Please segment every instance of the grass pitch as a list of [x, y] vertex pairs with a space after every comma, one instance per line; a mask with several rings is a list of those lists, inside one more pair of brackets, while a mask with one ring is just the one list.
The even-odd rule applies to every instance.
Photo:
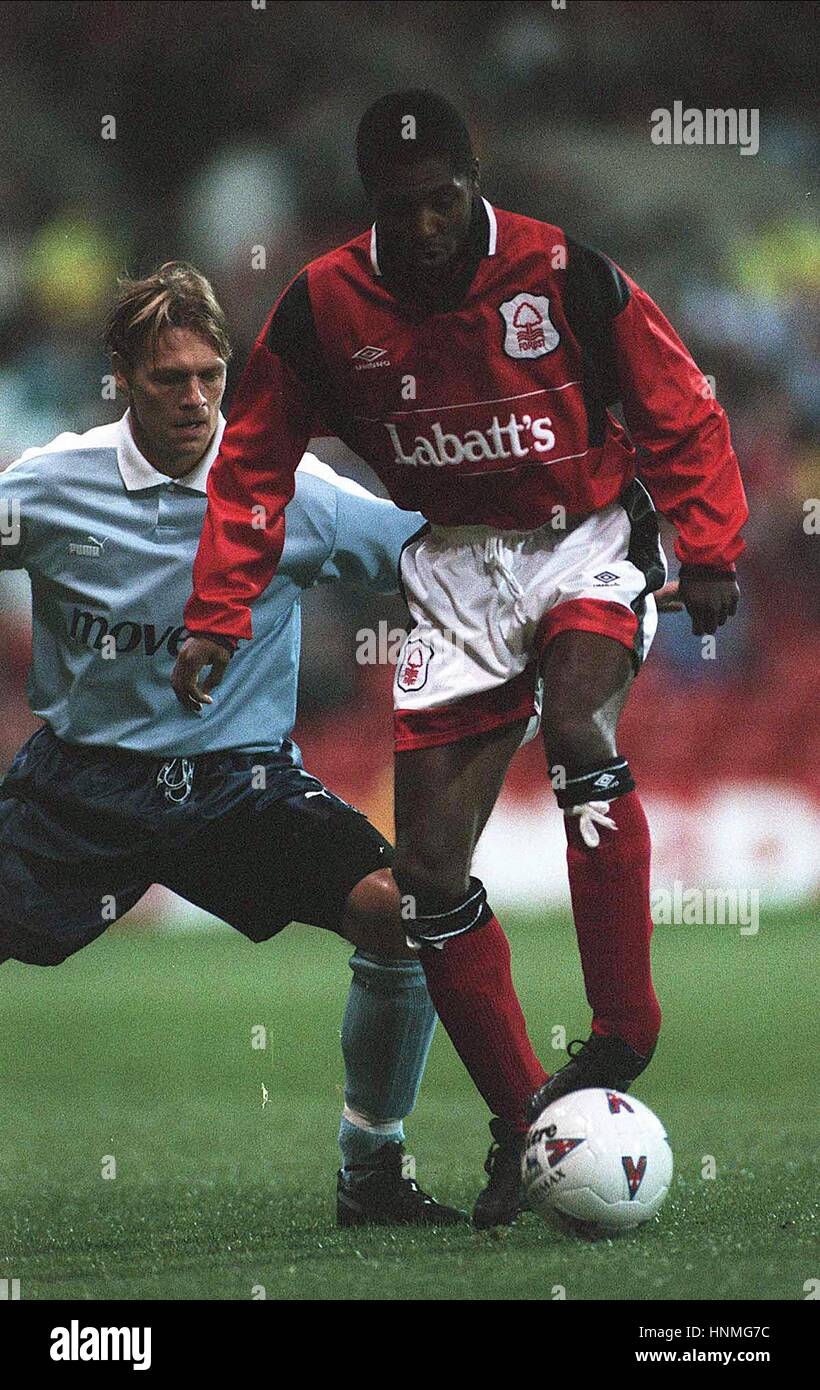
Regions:
[[[676, 1157], [673, 1190], [658, 1218], [634, 1234], [593, 1244], [552, 1233], [530, 1214], [498, 1237], [461, 1228], [423, 1232], [371, 1229], [339, 1232], [334, 1225], [335, 1136], [342, 1099], [339, 1030], [348, 979], [346, 944], [313, 930], [292, 927], [275, 942], [255, 947], [226, 929], [205, 933], [114, 931], [53, 971], [9, 963], [0, 969], [0, 1278], [19, 1279], [22, 1299], [249, 1299], [263, 1287], [268, 1299], [504, 1299], [747, 1299], [800, 1300], [819, 1266], [809, 1227], [815, 1145], [811, 1048], [814, 913], [808, 912], [763, 917], [757, 937], [741, 936], [737, 927], [659, 927], [655, 934], [654, 967], [667, 1022], [656, 1059], [635, 1090], [665, 1121]], [[443, 1199], [469, 1208], [482, 1183], [488, 1117], [440, 1028], [417, 1110], [408, 1125], [408, 1151], [416, 1155], [420, 1182]], [[537, 1046], [548, 1065], [566, 1060], [552, 1048], [553, 1028], [565, 1027], [567, 1039], [589, 1032], [573, 930], [567, 916], [508, 921], [518, 986]], [[251, 1048], [252, 1029], [266, 1027], [267, 1048]]]

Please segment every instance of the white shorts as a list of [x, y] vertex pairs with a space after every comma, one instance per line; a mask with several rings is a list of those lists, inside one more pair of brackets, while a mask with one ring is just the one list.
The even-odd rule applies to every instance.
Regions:
[[403, 550], [400, 569], [402, 585], [413, 623], [397, 664], [394, 686], [394, 730], [396, 750], [443, 745], [537, 714], [536, 693], [539, 660], [548, 643], [562, 630], [584, 630], [609, 636], [631, 649], [636, 671], [644, 659], [656, 631], [657, 611], [651, 593], [666, 582], [667, 566], [658, 537], [657, 515], [643, 484], [633, 479], [618, 502], [561, 531], [548, 524], [532, 532], [502, 531], [488, 526], [426, 527]]

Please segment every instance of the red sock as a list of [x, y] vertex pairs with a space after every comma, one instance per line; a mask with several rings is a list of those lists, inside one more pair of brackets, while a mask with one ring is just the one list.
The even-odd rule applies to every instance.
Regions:
[[647, 821], [637, 793], [633, 790], [611, 802], [608, 814], [618, 826], [617, 832], [600, 826], [600, 845], [590, 849], [581, 839], [578, 817], [564, 817], [568, 843], [567, 856], [572, 903], [588, 1001], [593, 1011], [593, 1032], [617, 1035], [644, 1056], [658, 1037], [661, 1014], [651, 979], [650, 940], [653, 928], [649, 903], [650, 839]]
[[421, 951], [429, 992], [437, 1012], [471, 1078], [493, 1114], [508, 1121], [520, 1129], [526, 1129], [525, 1110], [532, 1093], [543, 1083], [547, 1076], [531, 1046], [510, 971], [510, 950], [507, 937], [494, 916], [484, 927], [449, 940], [442, 949], [431, 948]]

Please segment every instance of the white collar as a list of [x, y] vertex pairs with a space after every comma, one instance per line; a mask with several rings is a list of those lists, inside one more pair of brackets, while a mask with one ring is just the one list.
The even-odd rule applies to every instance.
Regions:
[[[497, 239], [498, 235], [497, 220], [494, 209], [487, 199], [482, 196], [481, 200], [487, 216], [487, 240], [486, 251], [482, 251], [482, 255], [493, 256], [497, 255]], [[374, 222], [371, 227], [369, 252], [372, 271], [376, 277], [382, 277], [382, 272], [378, 255], [377, 223]]]
[[226, 422], [220, 411], [215, 433], [207, 452], [189, 473], [172, 479], [154, 468], [138, 449], [130, 427], [130, 409], [125, 414], [118, 423], [117, 446], [117, 457], [119, 470], [126, 489], [131, 491], [163, 485], [173, 482], [178, 486], [201, 493], [206, 493], [208, 472], [217, 455]]

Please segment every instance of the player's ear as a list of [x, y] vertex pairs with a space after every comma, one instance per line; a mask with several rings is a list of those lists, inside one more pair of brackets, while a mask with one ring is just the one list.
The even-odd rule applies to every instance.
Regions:
[[126, 361], [116, 352], [112, 354], [111, 360], [112, 370], [117, 390], [130, 394], [130, 387], [128, 377], [128, 367]]

